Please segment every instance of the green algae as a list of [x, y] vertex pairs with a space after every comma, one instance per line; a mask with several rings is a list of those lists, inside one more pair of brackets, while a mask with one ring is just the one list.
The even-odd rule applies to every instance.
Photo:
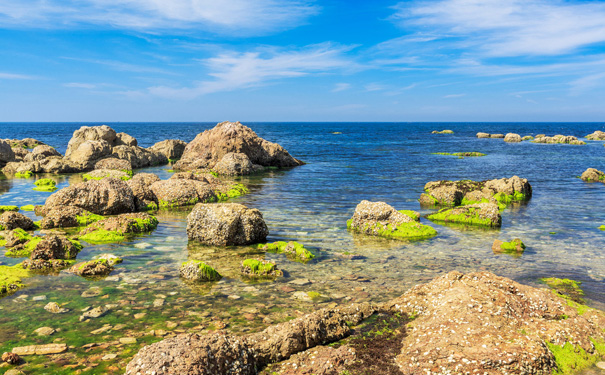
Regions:
[[159, 205], [158, 203], [159, 208], [174, 208], [178, 207], [194, 205], [199, 202], [199, 198], [195, 197], [190, 199], [184, 203], [182, 204], [178, 202], [178, 200], [169, 201], [159, 200]]
[[563, 279], [553, 277], [545, 278], [539, 279], [543, 282], [558, 293], [562, 295], [568, 299], [576, 303], [580, 304], [584, 304], [585, 300], [581, 297], [585, 295], [580, 286], [582, 282], [569, 279]]
[[154, 203], [156, 202], [151, 202], [146, 205], [144, 210], [149, 211], [157, 211], [158, 209], [158, 204]]
[[602, 225], [598, 228], [602, 231], [605, 231], [605, 225]]
[[121, 242], [125, 240], [125, 236], [117, 231], [108, 231], [104, 229], [100, 229], [93, 231], [79, 237], [79, 239], [87, 242], [91, 244], [99, 244], [108, 243]]
[[197, 266], [199, 274], [198, 280], [203, 281], [218, 281], [223, 277], [214, 268], [201, 261], [191, 260], [186, 262], [182, 263], [182, 267], [186, 267], [192, 265]]
[[20, 210], [19, 209], [17, 206], [11, 205], [1, 205], [0, 208], [0, 213], [8, 211], [12, 211], [16, 212]]
[[32, 275], [29, 270], [23, 269], [22, 264], [18, 264], [13, 266], [6, 266], [0, 265], [0, 295], [11, 293], [25, 286], [21, 280]]
[[[411, 210], [401, 210], [397, 211], [409, 217], [413, 220], [415, 221], [419, 221], [420, 219], [420, 215], [418, 212]], [[351, 224], [348, 224], [348, 228], [350, 225]]]
[[243, 184], [236, 184], [232, 186], [231, 187], [228, 191], [224, 192], [218, 190], [214, 192], [219, 202], [225, 201], [231, 198], [235, 198], [246, 194], [250, 192], [249, 191]]
[[500, 246], [500, 248], [505, 251], [503, 252], [510, 253], [516, 253], [518, 252], [517, 248], [521, 248], [523, 250], [521, 252], [526, 249], [526, 245], [519, 239], [515, 239], [509, 242], [503, 242]]
[[257, 245], [258, 248], [265, 251], [279, 254], [283, 253], [297, 261], [303, 262], [307, 262], [316, 256], [301, 244], [297, 242], [293, 241], [288, 242], [282, 241], [276, 241], [278, 242]]
[[34, 182], [35, 185], [38, 186], [56, 186], [56, 181], [52, 180], [54, 179], [47, 178], [43, 178]]
[[458, 223], [470, 225], [476, 225], [481, 226], [490, 227], [494, 226], [493, 222], [488, 218], [481, 218], [479, 215], [480, 209], [478, 208], [470, 207], [466, 213], [455, 214], [451, 213], [458, 208], [446, 208], [442, 209], [436, 213], [432, 214], [426, 217], [431, 221], [444, 222], [448, 223], [450, 222], [454, 223]]
[[33, 204], [32, 206], [31, 204], [29, 205], [25, 205], [20, 207], [21, 210], [24, 211], [34, 211], [35, 208]]
[[592, 354], [580, 347], [567, 342], [562, 346], [547, 342], [546, 343], [550, 351], [554, 356], [557, 368], [552, 374], [563, 375], [574, 374], [579, 372], [592, 366], [602, 358], [605, 356], [605, 341], [602, 342], [592, 339], [591, 340], [595, 349]]
[[99, 215], [91, 213], [75, 216], [78, 223], [78, 226], [86, 226], [93, 223], [101, 220], [105, 218], [104, 216]]
[[309, 292], [307, 292], [307, 294], [312, 300], [316, 300], [320, 298], [321, 298], [321, 294], [319, 292], [311, 291]]
[[260, 277], [270, 277], [281, 276], [282, 272], [278, 270], [275, 264], [271, 262], [265, 262], [255, 259], [245, 259], [242, 263], [242, 271], [245, 275], [249, 276]]
[[[107, 175], [101, 176], [93, 176], [90, 174], [86, 173], [82, 175], [82, 177], [85, 181], [94, 180], [98, 181], [111, 176], [110, 173], [105, 174]], [[132, 171], [128, 171], [124, 170], [123, 172], [127, 174], [126, 176], [120, 176], [120, 180], [126, 181], [130, 180], [132, 177]]]
[[15, 173], [15, 177], [18, 178], [22, 178], [26, 179], [32, 177], [33, 175], [34, 174], [30, 171], [25, 171], [23, 172], [19, 172]]
[[32, 190], [42, 192], [53, 192], [57, 190], [57, 187], [52, 185], [44, 185], [42, 186], [38, 186], [32, 189]]

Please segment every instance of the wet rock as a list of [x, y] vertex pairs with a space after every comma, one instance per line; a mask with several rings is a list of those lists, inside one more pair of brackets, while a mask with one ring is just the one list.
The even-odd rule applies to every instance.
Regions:
[[112, 169], [96, 169], [82, 175], [84, 180], [101, 180], [105, 178], [112, 177], [110, 178], [120, 179], [125, 181], [131, 179], [130, 174], [124, 171]]
[[170, 139], [159, 142], [148, 148], [149, 150], [161, 153], [170, 161], [175, 161], [181, 158], [187, 144], [186, 142], [179, 140]]
[[62, 307], [55, 302], [50, 302], [43, 308], [48, 312], [56, 314], [65, 313], [69, 311], [69, 309], [65, 308]]
[[525, 141], [529, 141], [534, 139], [534, 137], [530, 135], [522, 137], [522, 139], [520, 140]]
[[23, 161], [27, 162], [40, 161], [46, 159], [50, 157], [62, 157], [62, 155], [54, 148], [50, 146], [45, 145], [41, 145], [35, 147], [32, 152], [27, 154], [23, 159]]
[[51, 259], [47, 260], [43, 259], [27, 259], [22, 262], [23, 269], [42, 271], [59, 271], [70, 266], [71, 264], [68, 260], [58, 259]]
[[213, 171], [221, 175], [235, 176], [236, 175], [248, 175], [263, 170], [264, 167], [252, 163], [246, 154], [240, 153], [228, 153], [223, 156], [219, 162], [215, 164]]
[[37, 329], [33, 332], [35, 333], [39, 336], [49, 336], [55, 333], [56, 331], [55, 329], [48, 327], [42, 327]]
[[244, 153], [252, 163], [263, 166], [286, 167], [294, 167], [304, 163], [294, 158], [281, 146], [267, 141], [257, 136], [254, 131], [238, 122], [222, 122], [212, 129], [203, 132], [187, 145], [180, 161], [175, 164], [175, 169], [184, 170], [203, 168], [213, 168], [227, 153]]
[[78, 207], [99, 215], [108, 215], [132, 212], [135, 210], [134, 195], [126, 182], [118, 179], [110, 178], [105, 178], [99, 181], [93, 180], [76, 184], [62, 189], [51, 195], [47, 200], [43, 211], [48, 212], [54, 208], [62, 206], [73, 206]]
[[40, 259], [40, 260], [63, 259], [75, 259], [77, 255], [82, 248], [82, 246], [79, 242], [69, 239], [63, 235], [48, 235], [38, 242], [35, 248], [32, 252], [31, 257], [32, 260]]
[[118, 234], [147, 233], [152, 231], [158, 226], [158, 220], [153, 216], [146, 213], [129, 213], [116, 216], [108, 217], [90, 224], [79, 233], [82, 236], [97, 231], [102, 230], [112, 232], [117, 232]]
[[522, 254], [525, 250], [526, 246], [520, 239], [516, 238], [509, 242], [504, 242], [498, 239], [494, 240], [492, 247], [492, 251], [495, 253], [519, 254]]
[[138, 143], [136, 139], [128, 134], [123, 132], [121, 132], [116, 134], [116, 138], [113, 143], [113, 146], [118, 146], [122, 145], [129, 146], [138, 146]]
[[112, 152], [112, 156], [116, 158], [126, 160], [130, 162], [132, 168], [143, 168], [153, 166], [164, 165], [168, 163], [168, 159], [160, 152], [152, 151], [136, 146], [126, 146], [122, 145], [120, 146], [113, 147]]
[[430, 133], [435, 134], [453, 134], [455, 133], [451, 130], [445, 130], [439, 131], [435, 130]]
[[132, 170], [132, 165], [128, 160], [124, 160], [116, 158], [111, 157], [107, 158], [97, 161], [94, 166], [94, 169], [106, 169], [122, 171], [126, 172]]
[[311, 283], [312, 282], [308, 279], [296, 279], [289, 282], [289, 283], [294, 285], [301, 286], [310, 285]]
[[127, 183], [134, 195], [136, 209], [139, 211], [144, 211], [158, 208], [158, 201], [156, 196], [151, 189], [151, 185], [161, 180], [157, 175], [150, 173], [139, 173], [134, 175], [132, 179], [128, 180]]
[[39, 345], [35, 345], [20, 347], [16, 347], [12, 349], [13, 353], [23, 356], [30, 355], [39, 355], [58, 354], [67, 351], [67, 345], [63, 343], [55, 343], [51, 344]]
[[8, 143], [3, 140], [0, 140], [0, 168], [5, 166], [8, 162], [11, 162], [15, 160], [15, 154], [11, 147]]
[[208, 245], [226, 246], [245, 245], [264, 242], [269, 232], [260, 211], [256, 209], [250, 209], [243, 205], [233, 203], [201, 204], [196, 205], [187, 218], [187, 233], [189, 239], [198, 241]]
[[112, 264], [108, 260], [104, 259], [97, 259], [78, 263], [72, 266], [68, 271], [83, 277], [94, 277], [105, 276], [112, 272], [114, 268]]
[[122, 337], [124, 338], [120, 338], [119, 341], [122, 344], [135, 344], [137, 341], [138, 340], [134, 337]]
[[501, 138], [505, 138], [505, 135], [503, 134], [490, 134], [490, 138], [497, 138], [497, 139]]
[[88, 211], [78, 207], [70, 206], [58, 206], [45, 213], [45, 217], [41, 220], [40, 225], [41, 229], [64, 228], [81, 226], [85, 226], [103, 218], [102, 216], [96, 215]]
[[490, 134], [488, 133], [478, 132], [476, 135], [477, 138], [490, 138]]
[[19, 245], [24, 244], [30, 240], [31, 240], [32, 236], [20, 228], [12, 230], [4, 237], [5, 242], [5, 248], [11, 248]]
[[556, 135], [551, 137], [543, 135], [539, 135], [541, 136], [536, 136], [532, 143], [559, 144], [583, 145], [587, 144], [586, 143], [577, 139], [578, 138], [574, 136]]
[[587, 140], [591, 140], [600, 141], [605, 140], [605, 132], [596, 130], [594, 133], [588, 135], [585, 137]]
[[522, 140], [521, 136], [518, 134], [513, 133], [509, 133], [504, 137], [504, 141], [510, 143], [514, 143], [521, 142]]
[[79, 320], [81, 321], [92, 318], [93, 319], [98, 318], [104, 315], [111, 310], [104, 306], [99, 306], [97, 307], [92, 309], [85, 312], [80, 316]]
[[29, 230], [34, 229], [34, 224], [32, 220], [24, 215], [20, 213], [11, 211], [5, 211], [0, 216], [0, 230], [12, 230], [18, 228]]
[[21, 360], [20, 356], [16, 353], [4, 352], [1, 357], [2, 361], [7, 363], [11, 365], [15, 365], [20, 364]]
[[336, 348], [325, 346], [318, 346], [293, 355], [288, 360], [272, 365], [260, 372], [260, 375], [270, 375], [274, 374], [287, 375], [331, 375], [350, 374], [348, 369], [355, 366], [357, 359], [355, 349], [346, 345]]
[[222, 277], [215, 269], [208, 265], [203, 262], [194, 260], [190, 260], [182, 264], [179, 271], [181, 277], [187, 280], [195, 282], [216, 281], [221, 279]]
[[242, 262], [241, 273], [245, 276], [253, 278], [264, 277], [274, 277], [283, 276], [283, 272], [277, 268], [276, 264], [273, 262], [260, 259], [247, 259]]
[[153, 183], [150, 188], [157, 199], [159, 207], [176, 207], [192, 205], [201, 202], [214, 202], [218, 200], [214, 192], [208, 183], [197, 180], [181, 179], [172, 179], [164, 180]]
[[476, 203], [478, 204], [465, 205], [452, 208], [446, 208], [442, 209], [436, 213], [428, 215], [427, 218], [432, 221], [447, 223], [452, 223], [490, 227], [500, 227], [502, 223], [501, 215], [498, 206], [492, 203]]
[[581, 178], [583, 181], [588, 182], [600, 182], [605, 183], [605, 173], [594, 168], [588, 168], [587, 170], [582, 173]]
[[396, 239], [422, 239], [432, 237], [438, 233], [431, 227], [421, 224], [413, 219], [408, 215], [398, 211], [384, 202], [370, 202], [365, 200], [358, 204], [352, 217], [347, 223], [348, 229], [359, 233]]

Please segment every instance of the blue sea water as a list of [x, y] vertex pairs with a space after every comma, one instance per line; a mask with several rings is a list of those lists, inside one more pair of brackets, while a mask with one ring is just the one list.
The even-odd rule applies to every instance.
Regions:
[[[385, 299], [401, 293], [411, 286], [453, 270], [465, 272], [485, 270], [539, 287], [541, 277], [562, 277], [581, 281], [589, 304], [602, 309], [605, 305], [605, 232], [598, 229], [605, 221], [605, 184], [583, 182], [577, 177], [588, 168], [605, 169], [605, 147], [601, 141], [588, 141], [585, 146], [535, 144], [530, 142], [506, 143], [501, 139], [477, 139], [476, 132], [529, 135], [573, 135], [581, 138], [597, 130], [605, 130], [604, 123], [246, 123], [263, 138], [281, 144], [294, 156], [306, 162], [304, 166], [242, 178], [252, 191], [237, 202], [260, 209], [270, 229], [270, 240], [296, 240], [314, 249], [320, 256], [307, 265], [287, 261], [283, 256], [267, 254], [267, 259], [276, 260], [289, 277], [282, 281], [254, 286], [288, 306], [295, 306], [290, 297], [273, 287], [296, 278], [309, 278], [313, 284], [306, 289], [319, 291], [330, 297], [328, 301], [341, 301], [343, 292], [354, 300], [368, 298], [358, 293], [366, 292], [376, 300]], [[361, 200], [384, 201], [399, 209], [418, 210], [424, 215], [432, 211], [420, 209], [418, 199], [426, 183], [435, 180], [485, 180], [515, 176], [528, 179], [533, 188], [533, 198], [525, 205], [504, 210], [502, 229], [490, 230], [442, 226], [423, 219], [423, 223], [433, 226], [440, 235], [430, 240], [407, 243], [353, 235], [347, 231], [345, 223]], [[175, 270], [182, 261], [191, 258], [208, 260], [231, 276], [211, 288], [214, 293], [243, 295], [248, 284], [235, 277], [238, 263], [214, 250], [210, 251], [187, 243], [185, 213], [159, 213], [160, 226], [152, 236], [121, 245], [102, 245], [85, 249], [80, 256], [85, 259], [103, 251], [129, 255], [119, 273], [125, 277], [144, 277], [144, 271], [156, 270], [150, 264], [167, 267], [167, 279], [180, 284]], [[137, 138], [140, 146], [146, 147], [165, 139], [181, 139], [189, 143], [199, 132], [213, 127], [216, 123], [107, 123], [117, 131], [125, 132]], [[36, 138], [55, 147], [63, 154], [74, 130], [85, 124], [37, 123], [2, 123], [0, 127], [0, 138]], [[0, 180], [0, 204], [43, 204], [48, 194], [32, 192], [29, 180]], [[67, 276], [55, 280], [50, 276], [35, 278], [33, 286], [9, 298], [14, 301], [20, 294], [47, 293], [58, 284], [79, 294], [87, 286]], [[508, 240], [519, 237], [527, 244], [527, 251], [520, 257], [492, 253], [491, 246], [494, 239]], [[487, 156], [461, 159], [431, 153], [480, 151]], [[370, 282], [357, 289], [350, 274], [370, 278]], [[146, 169], [164, 178], [169, 178], [168, 166]], [[17, 313], [21, 310], [5, 298], [0, 301], [0, 307]], [[454, 135], [433, 135], [432, 130], [453, 129]], [[60, 188], [78, 178], [66, 176], [61, 182]], [[0, 263], [13, 264], [18, 261], [0, 256]], [[359, 254], [359, 259], [349, 260], [342, 253]], [[198, 290], [184, 296], [196, 302]], [[227, 308], [216, 300], [212, 305], [216, 309]], [[226, 303], [235, 306], [245, 303], [233, 300]], [[160, 288], [175, 288], [169, 283]]]

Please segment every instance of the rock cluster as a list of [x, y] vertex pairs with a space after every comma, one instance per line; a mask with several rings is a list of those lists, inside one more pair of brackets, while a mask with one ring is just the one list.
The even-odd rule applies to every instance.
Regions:
[[593, 133], [586, 136], [585, 138], [588, 140], [593, 140], [600, 141], [605, 140], [605, 132], [596, 130], [594, 133]]
[[536, 136], [532, 143], [559, 144], [582, 145], [587, 144], [583, 141], [579, 140], [574, 136], [556, 135], [551, 137], [541, 134]]

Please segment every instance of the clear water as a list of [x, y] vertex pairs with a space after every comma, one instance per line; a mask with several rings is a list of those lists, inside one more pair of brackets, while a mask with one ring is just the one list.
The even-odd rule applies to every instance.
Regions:
[[[234, 333], [260, 329], [272, 322], [280, 322], [329, 304], [363, 300], [383, 301], [401, 294], [410, 287], [453, 270], [464, 272], [487, 270], [537, 287], [541, 277], [563, 277], [581, 281], [590, 305], [605, 309], [605, 233], [597, 228], [605, 223], [605, 184], [586, 184], [576, 177], [589, 167], [605, 170], [605, 149], [602, 142], [588, 142], [587, 146], [549, 145], [528, 143], [508, 144], [501, 139], [475, 139], [476, 132], [583, 136], [604, 128], [604, 124], [570, 123], [387, 123], [259, 123], [249, 124], [261, 137], [278, 143], [309, 164], [289, 170], [276, 171], [241, 179], [252, 192], [236, 201], [261, 210], [270, 229], [270, 240], [297, 240], [316, 252], [318, 258], [307, 264], [293, 262], [280, 255], [260, 253], [251, 247], [221, 249], [188, 243], [185, 233], [187, 210], [159, 212], [160, 225], [154, 233], [122, 244], [87, 246], [78, 257], [85, 260], [107, 251], [126, 258], [109, 280], [89, 281], [63, 272], [58, 275], [40, 276], [27, 280], [28, 287], [11, 296], [0, 299], [0, 352], [16, 346], [60, 340], [76, 347], [64, 355], [66, 363], [52, 364], [33, 358], [28, 365], [39, 373], [69, 373], [64, 364], [80, 364], [85, 373], [118, 373], [141, 344], [160, 339], [146, 334], [153, 329], [167, 329], [167, 320], [181, 323], [175, 330], [213, 330], [224, 324]], [[434, 239], [408, 243], [354, 235], [346, 231], [346, 221], [361, 200], [385, 201], [398, 209], [413, 209], [425, 214], [431, 210], [421, 210], [417, 201], [426, 182], [443, 179], [493, 179], [517, 175], [530, 180], [534, 193], [530, 203], [504, 211], [502, 229], [488, 230], [441, 226], [422, 220], [440, 233]], [[144, 148], [169, 137], [187, 141], [216, 124], [138, 124], [119, 123], [107, 125], [135, 136]], [[64, 152], [72, 132], [82, 124], [0, 124], [1, 138], [37, 138]], [[0, 180], [0, 204], [43, 204], [49, 194], [32, 191], [34, 178]], [[276, 261], [287, 277], [273, 282], [251, 283], [238, 275], [242, 258], [263, 257]], [[204, 259], [226, 277], [218, 283], [190, 287], [178, 278], [178, 265], [188, 259]], [[490, 248], [495, 238], [507, 240], [519, 237], [529, 246], [521, 257], [494, 254]], [[78, 322], [81, 308], [102, 304], [115, 304], [107, 315], [89, 322]], [[138, 336], [139, 343], [86, 351], [80, 347], [90, 342], [104, 343], [126, 336]], [[48, 314], [42, 307], [51, 300], [64, 303], [71, 311], [60, 315]], [[461, 159], [430, 153], [473, 151], [485, 153], [486, 157]], [[292, 290], [320, 292], [323, 297], [313, 302], [296, 300]], [[32, 330], [44, 326], [62, 329], [51, 337], [37, 337]], [[125, 324], [122, 329], [94, 335], [90, 332], [107, 324]], [[102, 287], [101, 296], [85, 298], [80, 294], [94, 286]], [[114, 361], [94, 360], [98, 352], [119, 354]], [[168, 167], [145, 169], [168, 179]], [[431, 130], [454, 129], [455, 135], [431, 135]], [[59, 188], [79, 180], [79, 176], [65, 176]], [[21, 260], [0, 256], [0, 264], [15, 264]], [[299, 286], [288, 282], [305, 277], [311, 284]], [[164, 306], [153, 307], [154, 299], [165, 299]], [[138, 311], [147, 313], [142, 319], [132, 318]], [[34, 301], [32, 297], [45, 295], [45, 301]], [[343, 252], [360, 256], [352, 260]]]

